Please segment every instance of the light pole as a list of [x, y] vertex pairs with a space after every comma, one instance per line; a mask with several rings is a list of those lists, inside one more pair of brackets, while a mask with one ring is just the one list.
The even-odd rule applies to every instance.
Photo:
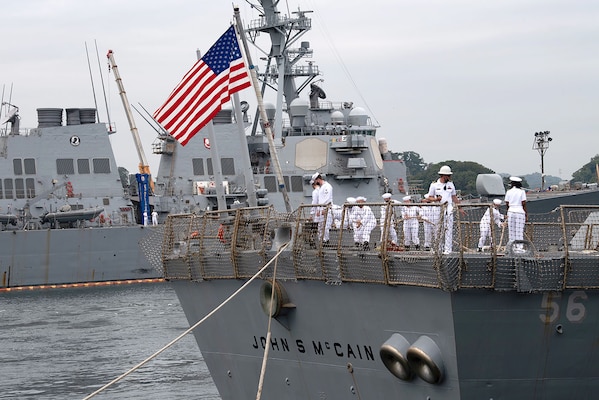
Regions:
[[538, 131], [540, 132], [535, 132], [534, 136], [533, 149], [538, 151], [541, 157], [541, 191], [543, 191], [545, 186], [544, 159], [544, 156], [549, 146], [549, 142], [551, 142], [553, 138], [549, 137], [550, 131]]

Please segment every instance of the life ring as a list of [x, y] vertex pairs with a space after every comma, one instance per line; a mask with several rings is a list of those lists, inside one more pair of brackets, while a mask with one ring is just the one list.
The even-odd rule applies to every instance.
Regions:
[[407, 382], [413, 378], [413, 373], [406, 356], [407, 351], [410, 345], [408, 341], [401, 335], [395, 332], [381, 347], [379, 352], [381, 360], [387, 369], [396, 377]]
[[444, 374], [444, 365], [441, 352], [436, 343], [429, 336], [420, 336], [409, 348], [407, 351], [407, 359], [412, 370], [423, 380], [431, 384], [438, 384], [443, 380]]

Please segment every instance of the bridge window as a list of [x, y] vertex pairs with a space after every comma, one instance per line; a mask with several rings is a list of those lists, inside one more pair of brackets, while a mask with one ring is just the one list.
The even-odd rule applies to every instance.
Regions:
[[74, 164], [73, 159], [56, 159], [57, 174], [62, 175], [73, 175], [74, 173]]
[[98, 159], [93, 159], [93, 172], [97, 174], [100, 173], [110, 173], [110, 162], [108, 158], [96, 158]]
[[78, 173], [81, 174], [89, 174], [91, 173], [89, 159], [77, 159], [77, 165]]

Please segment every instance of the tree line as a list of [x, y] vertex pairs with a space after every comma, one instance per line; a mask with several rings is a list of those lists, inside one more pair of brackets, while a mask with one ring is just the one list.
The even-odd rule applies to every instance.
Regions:
[[[392, 153], [392, 159], [403, 160], [407, 169], [407, 177], [411, 187], [416, 187], [421, 186], [423, 190], [427, 190], [430, 183], [438, 178], [438, 172], [440, 167], [444, 165], [450, 165], [454, 173], [453, 180], [456, 188], [460, 190], [463, 196], [476, 196], [476, 178], [478, 174], [492, 174], [496, 172], [478, 163], [470, 161], [465, 161], [447, 160], [437, 163], [426, 163], [420, 155], [413, 151], [405, 151], [407, 152]], [[599, 153], [574, 173], [572, 177], [571, 183], [577, 182], [590, 183], [598, 182], [597, 171], [597, 166], [599, 163]], [[560, 181], [560, 178], [554, 177], [550, 179], [546, 176], [546, 185], [550, 185]], [[530, 187], [524, 176], [523, 178], [523, 187]], [[504, 183], [508, 184], [509, 177], [505, 176]]]

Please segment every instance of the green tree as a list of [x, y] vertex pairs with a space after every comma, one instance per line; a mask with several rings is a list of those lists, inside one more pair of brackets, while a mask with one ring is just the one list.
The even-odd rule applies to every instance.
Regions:
[[598, 182], [597, 171], [597, 167], [595, 166], [599, 164], [599, 154], [591, 158], [590, 162], [586, 164], [577, 171], [573, 173], [572, 177], [573, 177], [572, 181], [574, 182], [593, 183]]
[[406, 165], [408, 178], [416, 175], [422, 173], [425, 169], [427, 165], [419, 154], [413, 151], [407, 151], [402, 153], [399, 153], [405, 164]]

